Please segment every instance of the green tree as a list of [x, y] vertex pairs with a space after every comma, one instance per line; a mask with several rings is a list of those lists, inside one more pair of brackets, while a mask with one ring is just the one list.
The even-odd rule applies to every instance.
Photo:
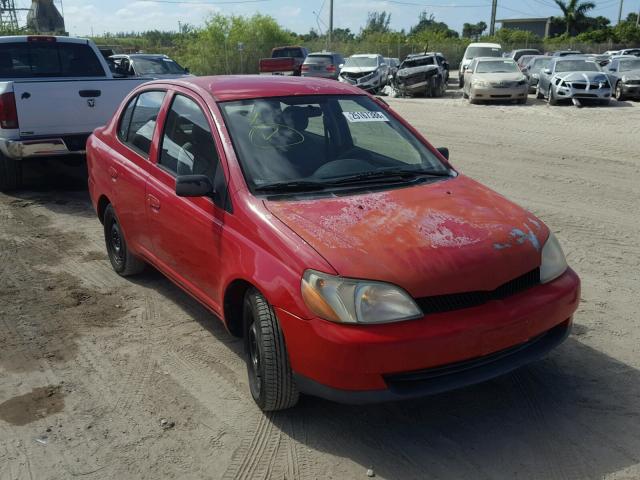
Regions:
[[385, 11], [379, 12], [369, 12], [367, 18], [365, 26], [361, 33], [361, 38], [374, 33], [382, 34], [390, 32], [390, 28], [391, 14]]
[[475, 24], [465, 23], [463, 25], [462, 37], [467, 38], [471, 38], [477, 40], [484, 32], [487, 28], [487, 24], [483, 21], [481, 21]]
[[581, 2], [578, 0], [554, 0], [563, 13], [566, 27], [566, 34], [574, 34], [576, 25], [579, 21], [585, 17], [587, 12], [595, 8], [595, 3], [590, 1], [585, 2]]
[[426, 10], [423, 10], [418, 17], [418, 23], [410, 29], [409, 35], [416, 35], [423, 32], [430, 32], [439, 33], [446, 37], [458, 37], [458, 33], [450, 28], [446, 23], [436, 21], [434, 14], [428, 14]]

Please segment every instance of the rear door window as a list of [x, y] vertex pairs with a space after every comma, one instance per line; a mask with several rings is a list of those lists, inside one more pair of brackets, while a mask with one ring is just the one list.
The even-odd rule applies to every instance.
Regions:
[[162, 91], [149, 91], [140, 94], [133, 100], [129, 104], [123, 113], [120, 122], [118, 135], [121, 141], [129, 146], [145, 157], [148, 158], [156, 124], [158, 114], [161, 108], [166, 92]]
[[0, 78], [26, 78], [49, 77], [105, 77], [106, 73], [92, 48], [88, 44], [57, 42], [38, 41], [36, 42], [21, 42], [0, 44]]

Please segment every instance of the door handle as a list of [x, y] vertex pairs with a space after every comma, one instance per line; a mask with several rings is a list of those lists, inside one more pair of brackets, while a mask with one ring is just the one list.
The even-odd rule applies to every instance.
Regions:
[[112, 166], [111, 165], [108, 169], [109, 174], [114, 181], [117, 177], [118, 177], [119, 173], [117, 169]]
[[91, 98], [100, 97], [102, 92], [100, 91], [102, 90], [81, 90], [78, 92], [81, 98]]
[[151, 209], [156, 210], [156, 211], [160, 209], [160, 201], [154, 196], [148, 193], [147, 198], [147, 202]]

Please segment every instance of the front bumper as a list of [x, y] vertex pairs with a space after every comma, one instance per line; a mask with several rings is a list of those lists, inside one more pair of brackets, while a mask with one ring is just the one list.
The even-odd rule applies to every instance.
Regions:
[[340, 75], [338, 79], [340, 82], [349, 84], [360, 88], [364, 90], [370, 90], [378, 88], [384, 86], [380, 75], [374, 75], [371, 77], [366, 77], [354, 79]]
[[75, 154], [84, 154], [87, 135], [84, 135], [80, 138], [66, 139], [62, 137], [25, 139], [15, 140], [0, 139], [0, 151], [6, 156], [15, 160], [20, 160], [28, 158], [66, 155]]
[[393, 400], [427, 395], [483, 381], [517, 368], [546, 354], [566, 337], [580, 297], [580, 280], [571, 269], [549, 284], [539, 285], [502, 300], [491, 301], [483, 305], [450, 312], [429, 315], [417, 320], [381, 325], [349, 325], [337, 324], [318, 319], [302, 320], [285, 311], [276, 309], [284, 333], [292, 367], [301, 391], [326, 398], [348, 403]]
[[558, 100], [565, 99], [574, 99], [572, 98], [581, 99], [606, 100], [611, 99], [611, 87], [595, 88], [577, 88], [573, 86], [555, 86], [556, 96]]
[[635, 84], [623, 83], [622, 85], [622, 89], [624, 94], [629, 96], [640, 97], [640, 84]]
[[528, 85], [526, 84], [515, 87], [504, 88], [498, 87], [487, 87], [471, 86], [469, 92], [470, 98], [474, 100], [490, 100], [494, 101], [505, 100], [520, 100], [528, 97]]

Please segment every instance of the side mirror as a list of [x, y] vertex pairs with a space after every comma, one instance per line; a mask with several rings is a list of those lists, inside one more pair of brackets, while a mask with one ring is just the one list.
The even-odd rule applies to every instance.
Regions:
[[184, 68], [184, 73], [187, 74], [191, 73], [190, 72], [190, 69], [187, 67]]
[[344, 63], [342, 63], [338, 65], [339, 69], [342, 69], [344, 67]]
[[205, 175], [181, 175], [176, 178], [176, 195], [180, 197], [199, 197], [208, 196], [214, 193], [214, 188], [210, 179]]
[[438, 147], [437, 150], [440, 154], [448, 160], [449, 160], [449, 149], [446, 147]]
[[546, 68], [542, 71], [546, 74], [550, 75], [552, 72], [550, 68]]

